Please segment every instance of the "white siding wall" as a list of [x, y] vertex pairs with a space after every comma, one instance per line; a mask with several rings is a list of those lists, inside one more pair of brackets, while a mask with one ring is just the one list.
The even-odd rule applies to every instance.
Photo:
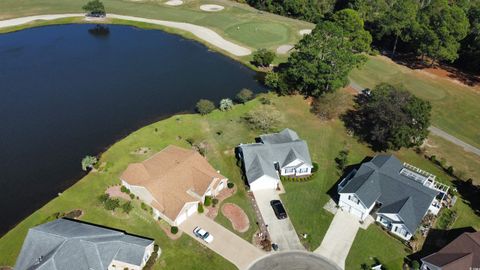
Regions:
[[379, 215], [379, 216], [382, 215], [389, 219], [390, 220], [394, 222], [401, 222], [401, 221], [397, 214], [392, 214], [382, 213], [380, 214]]
[[261, 190], [272, 189], [276, 189], [279, 182], [279, 179], [276, 179], [266, 175], [264, 175], [256, 180], [252, 183], [250, 185], [250, 190], [252, 191]]
[[[304, 162], [298, 159], [288, 164], [281, 168], [280, 173], [283, 176], [287, 176], [296, 175], [300, 176], [303, 175], [307, 175], [311, 174], [311, 166], [310, 166], [306, 164], [300, 166], [299, 165]], [[305, 172], [299, 173], [300, 169], [305, 170], [303, 169], [307, 169], [307, 171]], [[288, 172], [286, 171], [291, 170]], [[298, 165], [299, 167], [297, 168]]]
[[358, 204], [348, 198], [350, 196], [355, 196], [353, 193], [351, 194], [340, 194], [339, 205], [343, 210], [348, 212], [356, 216], [361, 220], [365, 220], [369, 213], [369, 209], [367, 209], [359, 200]]
[[[403, 224], [399, 223], [395, 223], [393, 224], [392, 225], [391, 232], [396, 235], [405, 240], [409, 240], [412, 236], [406, 229], [406, 228]], [[406, 236], [405, 236], [404, 232], [405, 233], [406, 231]]]

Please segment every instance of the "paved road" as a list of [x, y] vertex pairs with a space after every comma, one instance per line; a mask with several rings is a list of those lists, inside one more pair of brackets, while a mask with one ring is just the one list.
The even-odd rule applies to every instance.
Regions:
[[[227, 229], [210, 219], [204, 215], [194, 214], [179, 226], [180, 229], [204, 245], [231, 262], [241, 270], [245, 270], [254, 261], [264, 256], [266, 253], [246, 241]], [[194, 236], [193, 230], [197, 225], [209, 232], [214, 238], [213, 242], [208, 244], [202, 240]]]
[[[469, 144], [457, 138], [438, 128], [433, 126], [429, 126], [429, 131], [434, 135], [441, 137], [446, 140], [458, 146], [463, 148], [466, 152], [471, 152], [479, 156], [480, 156], [480, 149]], [[355, 82], [351, 80], [349, 86], [354, 89], [358, 92], [361, 92], [364, 88]]]
[[[107, 18], [121, 19], [123, 20], [136, 21], [165, 26], [183, 30], [191, 33], [200, 39], [231, 54], [238, 56], [245, 56], [251, 54], [251, 50], [239, 45], [225, 39], [214, 31], [206, 27], [196, 25], [188, 23], [168, 21], [122, 15], [112, 14], [107, 14]], [[39, 20], [53, 20], [62, 18], [77, 17], [84, 17], [84, 13], [74, 13], [72, 14], [60, 14], [40, 15], [17, 18], [0, 21], [0, 28], [16, 26]]]
[[253, 263], [249, 270], [340, 270], [340, 268], [326, 258], [322, 256], [313, 253], [300, 251], [289, 251], [285, 252], [280, 252], [264, 257], [257, 261]]
[[327, 257], [343, 269], [345, 269], [345, 262], [360, 225], [358, 218], [344, 211], [337, 211], [321, 244], [320, 247], [315, 250], [314, 253]]
[[267, 229], [271, 238], [272, 242], [278, 244], [279, 250], [283, 251], [288, 250], [305, 250], [299, 239], [297, 234], [289, 218], [284, 219], [280, 220], [276, 217], [274, 212], [270, 204], [270, 200], [280, 200], [279, 196], [275, 190], [263, 190], [259, 191], [254, 191], [253, 193], [258, 206], [265, 223], [268, 225]]

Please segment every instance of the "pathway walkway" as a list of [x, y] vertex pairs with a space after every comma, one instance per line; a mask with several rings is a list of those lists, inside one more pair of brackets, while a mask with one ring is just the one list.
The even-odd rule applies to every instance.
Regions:
[[[251, 244], [224, 227], [204, 215], [194, 214], [179, 226], [181, 230], [204, 245], [205, 246], [231, 262], [241, 270], [245, 270], [254, 261], [266, 255], [266, 253]], [[209, 232], [214, 238], [212, 242], [208, 244], [194, 235], [192, 230], [197, 226], [198, 226]]]
[[314, 252], [323, 256], [329, 259], [338, 265], [340, 268], [345, 269], [345, 262], [358, 230], [360, 226], [360, 224], [357, 218], [350, 214], [342, 211], [337, 211], [321, 244]]
[[[446, 140], [458, 146], [462, 147], [465, 151], [474, 153], [475, 154], [479, 156], [480, 156], [480, 149], [469, 144], [459, 139], [440, 129], [436, 127], [430, 125], [429, 130], [433, 135], [435, 135], [441, 137]], [[360, 93], [365, 88], [353, 81], [350, 81], [350, 82], [349, 86], [354, 89], [358, 92]]]
[[[209, 28], [188, 23], [168, 21], [122, 15], [112, 14], [107, 14], [107, 18], [111, 18], [124, 20], [141, 22], [165, 26], [190, 32], [198, 38], [235, 56], [245, 56], [251, 54], [251, 50], [247, 48], [243, 47], [225, 39]], [[84, 17], [84, 14], [80, 13], [71, 13], [67, 14], [38, 15], [12, 19], [0, 21], [0, 28], [12, 27], [40, 20], [54, 20], [63, 18], [78, 17]]]

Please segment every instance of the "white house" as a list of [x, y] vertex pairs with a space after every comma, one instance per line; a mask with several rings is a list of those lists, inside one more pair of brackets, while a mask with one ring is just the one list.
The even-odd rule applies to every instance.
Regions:
[[[130, 270], [142, 270], [154, 250], [154, 240], [126, 234], [122, 232], [93, 225], [65, 219], [57, 219], [57, 220], [34, 227], [29, 230], [15, 265], [15, 270], [31, 270], [35, 269], [52, 270], [62, 269], [77, 270], [89, 269], [92, 270], [123, 270], [127, 268]], [[161, 252], [160, 248], [157, 252]]]
[[278, 133], [268, 134], [262, 135], [257, 139], [257, 143], [249, 144], [242, 144], [237, 148], [239, 157], [243, 162], [245, 173], [251, 190], [273, 189], [277, 188], [280, 180], [279, 175], [285, 176], [300, 177], [310, 175], [313, 167], [307, 145], [304, 140], [300, 140], [296, 132], [290, 129], [285, 129]]
[[169, 146], [141, 163], [131, 163], [121, 176], [122, 184], [145, 203], [152, 207], [155, 218], [159, 217], [163, 219], [173, 226], [177, 226], [183, 222], [190, 216], [197, 212], [198, 204], [204, 201], [206, 196], [210, 196], [215, 197], [227, 184], [227, 179], [223, 176], [210, 165], [207, 160], [196, 151], [184, 149], [176, 146]]
[[344, 210], [356, 216], [363, 221], [372, 213], [377, 222], [394, 234], [405, 240], [409, 240], [415, 233], [424, 216], [429, 212], [435, 215], [440, 211], [444, 197], [448, 192], [448, 187], [435, 181], [435, 176], [410, 165], [402, 162], [392, 155], [378, 155], [370, 161], [362, 164], [358, 170], [354, 170], [343, 179], [338, 186], [339, 200], [339, 206]]

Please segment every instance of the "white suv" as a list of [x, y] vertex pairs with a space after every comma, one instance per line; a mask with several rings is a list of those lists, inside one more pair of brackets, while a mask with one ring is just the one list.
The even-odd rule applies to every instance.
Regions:
[[193, 231], [194, 235], [198, 237], [199, 238], [203, 239], [205, 242], [210, 243], [214, 240], [213, 236], [206, 231], [202, 229], [199, 227], [195, 227], [195, 229]]

